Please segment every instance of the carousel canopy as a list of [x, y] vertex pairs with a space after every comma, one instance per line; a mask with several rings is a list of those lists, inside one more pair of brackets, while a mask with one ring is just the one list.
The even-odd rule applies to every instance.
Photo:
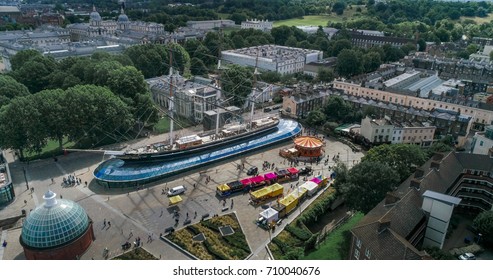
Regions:
[[307, 148], [319, 148], [323, 146], [323, 141], [315, 137], [307, 136], [300, 136], [302, 137], [297, 137], [294, 141], [295, 145], [300, 147]]

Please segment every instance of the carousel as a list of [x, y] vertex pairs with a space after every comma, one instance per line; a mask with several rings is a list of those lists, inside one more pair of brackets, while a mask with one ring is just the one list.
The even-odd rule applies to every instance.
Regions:
[[296, 149], [298, 153], [298, 157], [318, 158], [319, 157], [323, 156], [323, 150], [324, 142], [322, 139], [312, 136], [301, 136], [294, 139], [294, 149]]

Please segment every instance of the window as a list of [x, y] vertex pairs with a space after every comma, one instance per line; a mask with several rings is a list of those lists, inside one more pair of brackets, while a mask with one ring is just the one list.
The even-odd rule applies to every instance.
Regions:
[[424, 137], [425, 141], [427, 138], [426, 134]]
[[400, 137], [398, 137], [398, 142], [400, 139]]
[[387, 133], [390, 133], [390, 129], [387, 129]]
[[369, 259], [371, 258], [371, 253], [368, 248], [367, 250], [366, 248], [365, 252], [365, 256]]
[[392, 141], [395, 141], [395, 137], [392, 137]]
[[358, 249], [355, 249], [354, 253], [354, 257], [355, 259], [359, 259], [359, 257], [360, 253]]
[[356, 246], [359, 248], [361, 248], [362, 242], [360, 239], [357, 239], [356, 242]]

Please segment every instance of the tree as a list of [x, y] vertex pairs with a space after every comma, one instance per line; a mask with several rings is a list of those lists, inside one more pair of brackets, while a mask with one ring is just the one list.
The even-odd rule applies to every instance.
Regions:
[[246, 98], [252, 91], [252, 72], [248, 68], [237, 65], [230, 65], [225, 71], [224, 69], [222, 76], [221, 75], [223, 89], [227, 98], [233, 97], [233, 103], [235, 106], [242, 107], [245, 102]]
[[332, 47], [332, 56], [338, 56], [341, 51], [351, 49], [352, 47], [350, 40], [346, 39], [340, 39], [336, 41], [335, 41]]
[[489, 210], [491, 211], [485, 211], [481, 213], [474, 219], [473, 224], [474, 228], [480, 233], [489, 241], [493, 240], [493, 211]]
[[319, 81], [327, 83], [332, 81], [334, 78], [334, 74], [332, 70], [330, 69], [323, 68], [319, 68], [318, 72], [318, 76], [317, 76]]
[[70, 113], [66, 115], [66, 122], [70, 124], [67, 129], [67, 133], [69, 140], [74, 141], [78, 144], [85, 144], [90, 146], [94, 146], [107, 137], [119, 140], [118, 135], [128, 130], [133, 125], [134, 120], [127, 105], [107, 88], [91, 85], [79, 85], [66, 90], [64, 98], [61, 105], [64, 108], [70, 108]]
[[191, 71], [192, 75], [200, 76], [205, 75], [208, 73], [208, 69], [204, 62], [198, 58], [195, 57], [191, 59]]
[[293, 35], [293, 31], [290, 27], [283, 25], [281, 26], [272, 28], [271, 33], [271, 34], [274, 39], [275, 44], [280, 45], [285, 45], [285, 43], [288, 39], [289, 37]]
[[[172, 56], [173, 62], [172, 64], [173, 68], [179, 70], [182, 75], [187, 75], [188, 72], [189, 74], [190, 68], [190, 56], [182, 46], [176, 43], [171, 43], [167, 45], [166, 46], [167, 49], [172, 52]], [[164, 61], [166, 61], [168, 66], [169, 66], [169, 57]]]
[[354, 210], [360, 211], [366, 214], [372, 209], [384, 198], [387, 193], [395, 188], [399, 184], [398, 174], [387, 165], [379, 162], [366, 161], [355, 165], [349, 172], [347, 182], [341, 185], [339, 190], [346, 202], [347, 206]]
[[242, 22], [247, 20], [247, 15], [244, 13], [233, 13], [230, 17], [230, 19], [234, 21], [235, 23], [239, 25]]
[[55, 60], [51, 57], [38, 56], [32, 59], [31, 59], [25, 63], [19, 68], [12, 73], [13, 77], [18, 81], [23, 84], [28, 88], [31, 93], [35, 93], [40, 91], [49, 87], [50, 82], [49, 75], [54, 72], [58, 69]]
[[342, 97], [338, 96], [330, 96], [328, 99], [324, 109], [325, 114], [327, 115], [329, 119], [338, 121], [342, 121], [350, 114], [352, 110], [351, 105], [348, 104]]
[[63, 138], [67, 133], [68, 127], [72, 125], [72, 124], [66, 122], [67, 110], [72, 110], [62, 107], [65, 91], [58, 89], [54, 90], [45, 90], [40, 92], [33, 96], [36, 108], [40, 114], [41, 118], [37, 121], [39, 126], [43, 129], [43, 134], [46, 138], [50, 138], [58, 141], [60, 150], [63, 148]]
[[382, 63], [381, 57], [379, 53], [377, 52], [369, 52], [363, 55], [363, 67], [365, 72], [371, 72], [377, 70]]
[[415, 168], [424, 164], [427, 159], [425, 152], [418, 146], [405, 144], [385, 144], [373, 148], [368, 151], [366, 155], [362, 158], [362, 162], [368, 161], [373, 162], [379, 162], [387, 165], [397, 172], [398, 176], [399, 182], [403, 181], [413, 172]]
[[311, 127], [320, 126], [324, 124], [326, 120], [326, 117], [324, 113], [320, 110], [312, 110], [314, 111], [310, 111], [306, 119], [307, 122]]
[[23, 96], [26, 96], [30, 94], [28, 89], [22, 84], [18, 82], [13, 78], [9, 76], [5, 75], [0, 75], [0, 107], [7, 105], [12, 99]]
[[1, 107], [0, 110], [0, 132], [0, 146], [4, 149], [10, 149], [19, 150], [21, 159], [24, 159], [24, 151], [40, 151], [42, 147], [46, 144], [45, 135], [43, 135], [44, 131], [40, 126], [39, 120], [41, 119], [41, 115], [37, 108], [32, 94], [27, 96], [19, 97], [11, 100], [10, 104]]
[[22, 50], [18, 52], [13, 56], [10, 59], [12, 70], [15, 71], [21, 68], [24, 64], [33, 59], [36, 57], [42, 57], [42, 55], [39, 51], [31, 49], [27, 50]]
[[346, 7], [346, 3], [341, 1], [334, 3], [332, 7], [332, 11], [336, 13], [338, 15], [342, 15]]
[[362, 73], [362, 63], [361, 54], [355, 50], [343, 49], [337, 57], [337, 61], [336, 68], [339, 75], [346, 77], [350, 77], [354, 75]]

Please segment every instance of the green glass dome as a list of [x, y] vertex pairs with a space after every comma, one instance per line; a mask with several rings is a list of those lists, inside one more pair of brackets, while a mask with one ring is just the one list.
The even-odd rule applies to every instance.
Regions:
[[88, 229], [89, 223], [89, 219], [84, 209], [73, 201], [61, 199], [56, 200], [56, 194], [49, 190], [43, 197], [45, 201], [43, 204], [31, 212], [27, 217], [22, 228], [21, 239], [25, 245], [35, 248], [42, 249], [55, 247], [69, 243], [78, 238]]

